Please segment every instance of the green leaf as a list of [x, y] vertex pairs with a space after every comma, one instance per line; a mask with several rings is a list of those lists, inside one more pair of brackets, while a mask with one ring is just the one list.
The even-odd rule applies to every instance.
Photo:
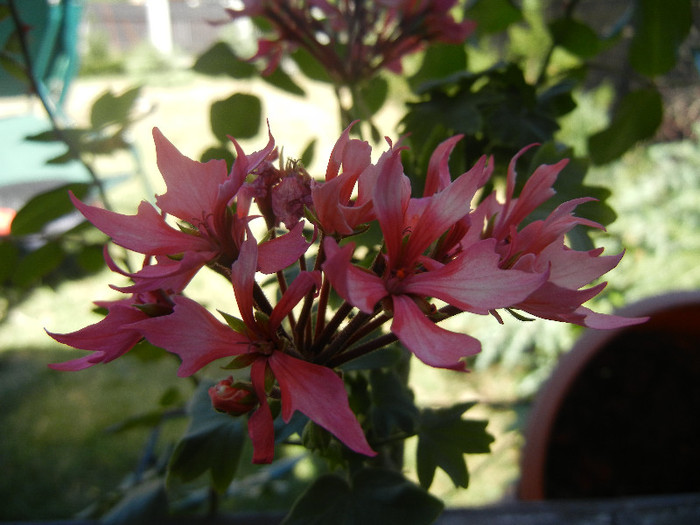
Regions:
[[210, 160], [225, 160], [230, 168], [233, 164], [235, 157], [231, 151], [224, 146], [213, 146], [206, 149], [200, 156], [200, 162], [206, 162]]
[[419, 413], [414, 401], [412, 391], [403, 384], [395, 370], [383, 370], [373, 369], [370, 373], [370, 379], [372, 403], [371, 419], [373, 428], [376, 434], [382, 438], [388, 436], [397, 428], [407, 433], [412, 433], [416, 427], [418, 421]]
[[466, 69], [467, 65], [467, 56], [466, 51], [463, 45], [445, 44], [432, 44], [425, 52], [420, 69], [409, 79], [409, 83], [412, 88], [416, 89], [425, 82], [443, 78]]
[[364, 86], [360, 90], [360, 96], [365, 106], [362, 109], [361, 113], [365, 119], [379, 111], [385, 102], [388, 94], [388, 83], [383, 77], [375, 76]]
[[640, 0], [636, 2], [635, 21], [635, 32], [629, 47], [629, 62], [636, 71], [646, 76], [655, 76], [663, 74], [669, 71], [675, 66], [679, 47], [689, 34], [693, 17], [691, 0]]
[[202, 384], [195, 393], [188, 410], [191, 419], [188, 427], [175, 449], [169, 465], [169, 474], [176, 476], [184, 481], [190, 481], [209, 471], [213, 487], [220, 492], [225, 491], [235, 476], [246, 439], [245, 426], [241, 418], [234, 418], [226, 414], [219, 413], [212, 408], [208, 392], [209, 385]]
[[146, 525], [159, 522], [168, 517], [168, 502], [166, 490], [162, 480], [155, 479], [146, 482], [129, 491], [121, 501], [99, 521], [104, 525]]
[[0, 285], [10, 278], [16, 267], [17, 262], [19, 258], [19, 250], [17, 246], [8, 240], [2, 240], [0, 243]]
[[45, 244], [27, 255], [21, 259], [12, 277], [12, 281], [20, 288], [28, 288], [57, 268], [65, 258], [65, 254], [61, 246], [56, 240]]
[[278, 67], [270, 74], [262, 77], [263, 80], [271, 85], [288, 93], [300, 96], [305, 96], [306, 94], [302, 87], [301, 87], [286, 73], [282, 69]]
[[477, 34], [483, 34], [498, 33], [503, 31], [512, 24], [522, 19], [522, 12], [509, 0], [478, 0], [466, 11], [465, 16], [477, 23]]
[[583, 59], [588, 59], [598, 54], [601, 50], [601, 42], [596, 33], [587, 25], [577, 20], [570, 18], [561, 18], [551, 22], [549, 27], [554, 43], [562, 47], [573, 54], [578, 56]]
[[335, 525], [349, 525], [383, 523], [407, 523], [418, 525], [433, 523], [445, 507], [439, 500], [408, 480], [399, 472], [376, 468], [364, 468], [355, 473], [351, 484], [338, 476], [329, 474], [319, 477], [299, 498], [283, 521], [283, 525], [323, 525], [331, 523]]
[[306, 49], [298, 48], [290, 56], [298, 66], [301, 71], [310, 79], [322, 82], [330, 83], [331, 79], [327, 72], [326, 68], [317, 61]]
[[314, 159], [317, 142], [315, 138], [308, 143], [301, 155], [300, 160], [303, 166], [307, 167], [310, 166]]
[[237, 93], [226, 99], [215, 102], [210, 107], [210, 119], [212, 131], [218, 140], [223, 143], [227, 142], [229, 135], [237, 139], [252, 138], [259, 132], [262, 119], [262, 107], [260, 99], [253, 95]]
[[486, 431], [487, 421], [466, 420], [461, 418], [462, 414], [471, 407], [474, 403], [462, 403], [452, 407], [437, 410], [427, 409], [422, 412], [418, 436], [417, 459], [417, 472], [421, 486], [427, 490], [432, 483], [435, 471], [438, 467], [445, 471], [450, 477], [455, 486], [467, 488], [469, 481], [469, 475], [464, 455], [468, 453], [489, 453], [493, 437]]
[[48, 223], [70, 212], [75, 209], [69, 197], [68, 190], [72, 191], [81, 200], [87, 195], [90, 185], [85, 183], [76, 183], [67, 185], [42, 193], [32, 198], [19, 210], [12, 223], [11, 230], [12, 235], [19, 236], [37, 233]]
[[622, 99], [610, 125], [604, 130], [589, 137], [588, 144], [589, 154], [594, 164], [603, 164], [618, 158], [638, 142], [652, 137], [661, 123], [663, 114], [663, 103], [660, 93], [654, 89], [642, 89], [635, 91], [631, 91]]
[[329, 524], [340, 525], [354, 523], [351, 516], [353, 502], [351, 496], [351, 489], [348, 483], [337, 475], [326, 474], [317, 478], [314, 482], [300, 497], [294, 504], [289, 513], [282, 522], [283, 525], [324, 525]]
[[130, 120], [134, 104], [140, 95], [140, 87], [134, 87], [117, 96], [110, 91], [105, 91], [92, 105], [90, 117], [91, 126], [96, 130], [100, 129], [112, 124], [117, 124], [126, 125]]
[[217, 42], [210, 48], [197, 58], [193, 68], [196, 72], [207, 75], [227, 75], [233, 78], [242, 79], [253, 77], [257, 74], [257, 70], [254, 65], [237, 57], [229, 45], [223, 42]]

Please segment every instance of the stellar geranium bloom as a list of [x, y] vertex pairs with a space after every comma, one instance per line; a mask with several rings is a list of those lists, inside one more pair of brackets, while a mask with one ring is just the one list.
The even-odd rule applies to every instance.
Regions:
[[318, 286], [320, 277], [317, 272], [303, 272], [295, 278], [267, 319], [261, 321], [253, 315], [254, 301], [253, 297], [258, 254], [256, 240], [250, 239], [242, 246], [240, 256], [232, 268], [232, 282], [245, 328], [243, 332], [236, 331], [218, 321], [198, 303], [183, 297], [174, 298], [175, 308], [173, 314], [136, 323], [132, 326], [152, 343], [178, 355], [183, 360], [177, 375], [189, 376], [211, 362], [224, 357], [244, 356], [251, 367], [251, 380], [259, 405], [249, 418], [249, 433], [254, 446], [254, 463], [270, 463], [274, 456], [274, 432], [272, 415], [267, 399], [270, 394], [266, 388], [266, 374], [270, 371], [280, 386], [283, 420], [287, 423], [297, 409], [334, 435], [354, 451], [367, 455], [374, 455], [357, 420], [350, 409], [343, 381], [331, 369], [305, 361], [289, 354], [293, 351], [291, 341], [279, 335], [281, 323], [294, 307], [314, 286]]
[[[122, 290], [136, 292], [167, 288], [183, 280], [183, 275], [190, 278], [206, 264], [227, 268], [236, 260], [250, 218], [229, 208], [248, 174], [255, 169], [274, 150], [274, 140], [270, 134], [267, 146], [261, 151], [246, 156], [235, 140], [233, 142], [238, 154], [230, 175], [224, 160], [213, 160], [203, 163], [192, 160], [181, 154], [156, 128], [153, 132], [156, 148], [158, 165], [167, 186], [167, 191], [155, 199], [160, 212], [147, 202], [141, 202], [136, 215], [124, 215], [82, 203], [72, 195], [73, 203], [89, 221], [110, 237], [114, 243], [133, 251], [152, 256], [161, 256], [156, 263], [145, 267], [133, 276], [137, 283]], [[309, 248], [302, 234], [302, 225], [298, 225], [289, 232], [273, 239], [259, 248], [264, 253], [259, 270], [265, 273], [273, 273], [289, 265]], [[166, 222], [164, 215], [170, 215], [183, 221], [181, 229], [175, 229]]]
[[475, 23], [471, 21], [457, 22], [450, 13], [457, 0], [393, 0], [370, 2], [351, 1], [337, 2], [320, 1], [300, 2], [285, 0], [243, 0], [241, 9], [227, 9], [233, 19], [244, 17], [263, 17], [272, 28], [272, 34], [258, 40], [258, 50], [253, 58], [266, 60], [265, 74], [270, 74], [277, 66], [284, 55], [302, 47], [321, 64], [334, 82], [340, 85], [351, 85], [367, 80], [384, 68], [400, 74], [402, 58], [418, 51], [430, 42], [462, 43], [474, 31]]
[[[313, 209], [319, 225], [325, 234], [352, 235], [357, 227], [374, 219], [372, 196], [378, 168], [371, 163], [371, 148], [367, 142], [356, 139], [350, 139], [349, 135], [354, 123], [344, 130], [332, 151], [325, 174], [325, 182], [313, 182], [312, 189]], [[353, 200], [353, 191], [357, 185], [358, 197]]]
[[[467, 215], [476, 189], [471, 172], [466, 173], [441, 191], [424, 200], [420, 206], [410, 206], [410, 196], [405, 190], [405, 178], [397, 149], [392, 151], [378, 177], [374, 195], [374, 206], [383, 235], [386, 248], [384, 273], [380, 276], [351, 265], [352, 243], [340, 249], [333, 239], [327, 238], [324, 244], [327, 256], [323, 268], [334, 287], [343, 298], [366, 313], [372, 313], [378, 303], [386, 298], [391, 300], [388, 306], [393, 313], [391, 330], [407, 348], [423, 361], [431, 366], [463, 370], [465, 365], [462, 359], [479, 351], [480, 343], [470, 336], [443, 329], [427, 318], [420, 306], [426, 297], [435, 297], [464, 311], [484, 314], [496, 308], [506, 307], [524, 299], [544, 282], [544, 274], [527, 273], [514, 270], [503, 270], [498, 267], [499, 255], [494, 251], [495, 241], [483, 241], [443, 265], [425, 256], [423, 252], [449, 228]], [[420, 209], [420, 218], [408, 214]], [[409, 223], [413, 226], [408, 234], [405, 229]]]
[[521, 224], [543, 203], [555, 194], [553, 184], [568, 161], [563, 160], [553, 165], [540, 165], [528, 179], [518, 197], [514, 197], [516, 173], [515, 166], [518, 159], [531, 146], [520, 151], [509, 163], [504, 203], [499, 203], [495, 192], [488, 196], [472, 214], [474, 227], [462, 240], [461, 244], [463, 249], [484, 236], [496, 240], [501, 268], [512, 268], [535, 273], [548, 272], [547, 282], [513, 307], [539, 317], [582, 325], [593, 328], [615, 328], [640, 323], [645, 319], [633, 319], [597, 313], [581, 305], [601, 292], [606, 283], [583, 289], [587, 285], [599, 278], [617, 265], [623, 254], [602, 256], [603, 248], [583, 252], [571, 249], [565, 243], [565, 235], [577, 225], [603, 229], [601, 225], [593, 221], [574, 216], [573, 212], [577, 206], [594, 199], [588, 198], [579, 198], [562, 203], [543, 220], [536, 220], [521, 228]]

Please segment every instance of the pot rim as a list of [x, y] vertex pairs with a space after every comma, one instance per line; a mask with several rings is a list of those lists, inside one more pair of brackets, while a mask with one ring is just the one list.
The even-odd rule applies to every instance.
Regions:
[[521, 475], [517, 489], [518, 498], [522, 500], [540, 500], [545, 499], [544, 489], [545, 463], [553, 421], [574, 381], [589, 361], [595, 355], [611, 341], [623, 333], [645, 332], [670, 324], [672, 328], [700, 334], [700, 323], [688, 322], [686, 317], [677, 313], [692, 305], [700, 309], [700, 289], [689, 291], [675, 291], [649, 297], [630, 304], [616, 311], [615, 315], [630, 317], [638, 317], [649, 316], [650, 320], [642, 324], [608, 330], [586, 329], [571, 349], [561, 357], [551, 374], [538, 393], [532, 406], [524, 434], [525, 440], [521, 455]]

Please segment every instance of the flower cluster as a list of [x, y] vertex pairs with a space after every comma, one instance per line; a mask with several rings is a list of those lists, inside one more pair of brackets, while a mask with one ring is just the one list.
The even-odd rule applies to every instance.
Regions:
[[431, 42], [463, 43], [476, 26], [472, 21], [457, 22], [450, 13], [457, 0], [381, 0], [370, 2], [359, 0], [333, 2], [324, 0], [305, 2], [290, 0], [244, 0], [242, 9], [227, 9], [233, 19], [244, 17], [262, 17], [271, 27], [273, 35], [258, 39], [258, 51], [253, 58], [266, 60], [265, 72], [270, 73], [277, 67], [283, 55], [301, 47], [319, 62], [337, 85], [354, 85], [373, 76], [379, 70], [385, 68], [395, 72], [401, 72], [401, 58], [418, 51]]
[[[473, 168], [452, 180], [447, 161], [460, 136], [447, 140], [435, 150], [429, 164], [423, 196], [413, 196], [401, 162], [402, 144], [392, 144], [373, 162], [369, 143], [350, 137], [351, 126], [343, 132], [331, 152], [324, 180], [313, 180], [300, 164], [281, 160], [271, 133], [264, 149], [247, 155], [234, 139], [237, 157], [230, 171], [224, 161], [197, 162], [182, 155], [156, 128], [154, 135], [158, 165], [168, 189], [152, 205], [142, 201], [135, 215], [122, 215], [72, 199], [84, 216], [118, 245], [144, 255], [143, 268], [131, 274], [117, 267], [105, 251], [110, 269], [131, 279], [132, 284], [117, 289], [127, 297], [102, 305], [109, 312], [102, 321], [69, 334], [50, 334], [58, 341], [92, 353], [51, 367], [62, 370], [78, 370], [113, 360], [131, 350], [142, 338], [180, 357], [179, 376], [190, 376], [214, 361], [227, 358], [227, 369], [250, 369], [246, 381], [223, 380], [209, 390], [214, 408], [238, 416], [246, 413], [256, 463], [271, 462], [274, 456], [274, 401], [286, 423], [297, 410], [328, 431], [354, 452], [372, 457], [375, 453], [351, 407], [338, 366], [397, 340], [429, 366], [464, 371], [466, 358], [480, 351], [480, 342], [469, 335], [444, 329], [437, 322], [461, 312], [499, 316], [500, 309], [597, 328], [614, 328], [641, 321], [596, 313], [581, 305], [600, 292], [604, 284], [584, 287], [617, 265], [622, 255], [601, 256], [602, 250], [578, 251], [566, 247], [565, 236], [575, 225], [599, 226], [572, 213], [583, 198], [564, 203], [543, 220], [529, 221], [530, 214], [554, 193], [552, 185], [567, 161], [540, 166], [514, 196], [517, 154], [509, 166], [504, 199], [494, 194], [476, 198], [493, 173], [493, 160], [483, 157]], [[223, 313], [223, 322], [183, 293], [193, 276], [206, 267], [226, 277], [235, 296], [239, 317]], [[351, 237], [370, 228], [381, 230], [381, 246], [362, 246], [363, 258]], [[272, 304], [256, 277], [259, 273], [277, 276], [276, 303]], [[340, 298], [340, 306], [331, 312], [332, 294]]]

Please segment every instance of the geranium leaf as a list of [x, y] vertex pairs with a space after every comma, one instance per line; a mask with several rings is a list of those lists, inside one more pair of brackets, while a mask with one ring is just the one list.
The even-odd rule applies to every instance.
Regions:
[[604, 164], [616, 159], [641, 140], [651, 138], [661, 123], [663, 115], [663, 102], [660, 94], [656, 89], [650, 88], [628, 92], [622, 99], [610, 125], [605, 129], [589, 137], [588, 144], [589, 155], [595, 164]]
[[679, 45], [684, 41], [688, 34], [692, 23], [692, 8], [690, 0], [677, 0], [670, 2], [663, 0], [641, 0], [636, 2], [635, 19], [635, 32], [630, 44], [629, 57], [630, 64], [637, 72], [649, 76], [657, 76], [665, 73], [672, 69], [676, 63]]
[[123, 499], [101, 519], [100, 523], [107, 525], [146, 524], [160, 521], [168, 516], [168, 502], [166, 490], [162, 480], [157, 479], [148, 481], [129, 491]]
[[169, 474], [176, 476], [184, 481], [190, 481], [209, 471], [213, 487], [221, 492], [225, 491], [235, 476], [245, 441], [245, 426], [243, 420], [215, 411], [212, 407], [208, 392], [209, 385], [203, 384], [196, 391], [188, 408], [190, 423], [184, 435], [178, 443], [170, 461]]
[[257, 74], [257, 68], [252, 64], [238, 58], [230, 47], [230, 46], [223, 42], [218, 42], [198, 57], [193, 67], [194, 71], [207, 75], [227, 75], [233, 78], [242, 79], [249, 78]]
[[397, 428], [408, 433], [413, 432], [417, 424], [419, 413], [414, 403], [412, 392], [402, 383], [394, 370], [379, 370], [375, 369], [370, 372], [370, 379], [372, 403], [371, 419], [373, 428], [378, 436], [385, 437], [389, 435]]
[[451, 407], [437, 410], [425, 409], [421, 414], [418, 445], [417, 450], [417, 472], [421, 486], [427, 490], [432, 483], [436, 469], [440, 468], [448, 474], [455, 486], [467, 488], [469, 482], [469, 475], [464, 455], [468, 453], [486, 453], [490, 451], [490, 447], [493, 437], [486, 431], [487, 421], [469, 420], [462, 419], [461, 415], [473, 405], [473, 403], [462, 403]]
[[12, 223], [12, 234], [18, 236], [31, 234], [39, 232], [46, 224], [74, 210], [74, 206], [70, 200], [68, 190], [72, 191], [79, 199], [83, 199], [91, 186], [86, 183], [77, 183], [62, 186], [35, 196], [31, 199], [19, 210]]
[[259, 131], [261, 123], [262, 105], [260, 99], [254, 95], [237, 93], [226, 99], [214, 102], [210, 109], [210, 118], [211, 128], [214, 134], [220, 142], [226, 143], [229, 135], [239, 139], [254, 137]]
[[283, 522], [283, 525], [319, 524], [352, 525], [363, 523], [409, 523], [416, 525], [433, 523], [443, 510], [443, 505], [439, 500], [408, 480], [398, 472], [376, 468], [363, 468], [354, 475], [351, 484], [338, 476], [329, 474], [321, 476], [300, 496]]

